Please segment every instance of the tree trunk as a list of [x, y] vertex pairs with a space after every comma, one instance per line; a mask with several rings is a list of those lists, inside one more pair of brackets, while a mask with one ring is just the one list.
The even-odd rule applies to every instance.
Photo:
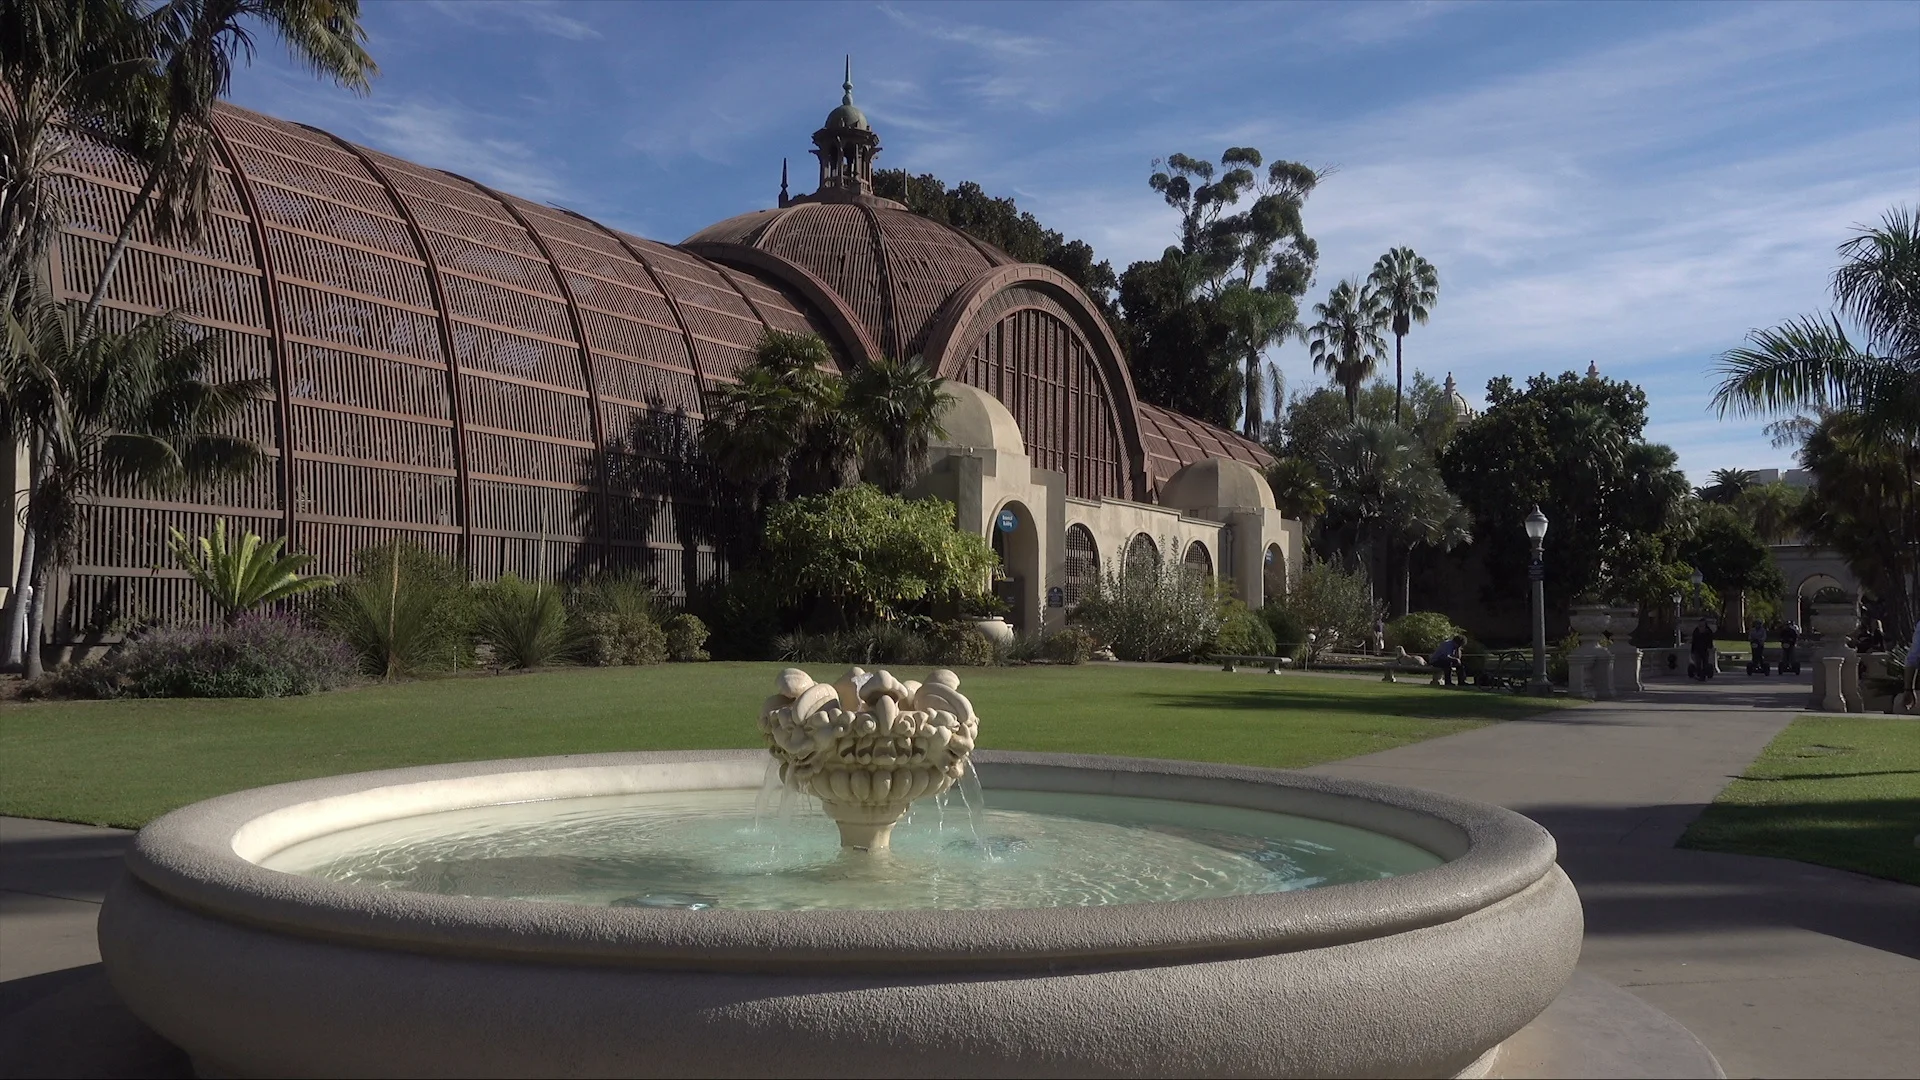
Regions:
[[29, 679], [38, 679], [43, 673], [42, 642], [46, 603], [46, 583], [49, 576], [46, 558], [38, 558], [33, 577], [32, 593], [27, 610], [27, 622], [24, 646], [24, 674]]
[[6, 670], [20, 670], [24, 666], [28, 623], [27, 597], [31, 596], [32, 576], [37, 559], [37, 530], [33, 527], [32, 496], [38, 489], [45, 470], [45, 450], [39, 439], [30, 439], [27, 513], [24, 518], [23, 541], [15, 584], [7, 604], [3, 646]]
[[150, 169], [144, 184], [122, 222], [121, 227], [85, 309], [80, 324], [82, 330], [91, 325], [122, 260], [140, 216], [150, 202], [159, 179], [158, 171]]
[[1409, 547], [1403, 554], [1398, 614], [1403, 616], [1411, 613], [1411, 557], [1413, 548]]
[[24, 665], [26, 630], [28, 619], [28, 607], [25, 601], [31, 593], [32, 569], [35, 560], [36, 534], [32, 529], [24, 530], [18, 570], [5, 610], [4, 643], [4, 666], [7, 671], [21, 670]]
[[1258, 440], [1261, 434], [1262, 418], [1259, 360], [1258, 349], [1249, 353], [1244, 389], [1246, 402], [1243, 423], [1243, 431], [1250, 438]]
[[1396, 389], [1394, 413], [1394, 421], [1396, 425], [1400, 425], [1402, 421], [1402, 403], [1403, 371], [1402, 355], [1403, 335], [1396, 334]]

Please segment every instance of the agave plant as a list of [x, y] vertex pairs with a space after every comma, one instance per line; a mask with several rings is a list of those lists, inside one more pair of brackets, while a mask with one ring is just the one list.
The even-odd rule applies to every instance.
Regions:
[[479, 599], [475, 632], [481, 641], [492, 648], [494, 657], [502, 666], [522, 669], [546, 666], [572, 658], [577, 651], [581, 638], [568, 616], [559, 588], [549, 584], [527, 582], [509, 573], [484, 590]]
[[248, 530], [235, 542], [229, 542], [225, 519], [218, 519], [212, 537], [187, 538], [179, 529], [170, 529], [169, 547], [178, 563], [222, 611], [227, 624], [235, 624], [245, 612], [333, 584], [333, 579], [319, 575], [303, 575], [299, 572], [312, 560], [307, 554], [282, 554], [283, 539], [268, 541]]

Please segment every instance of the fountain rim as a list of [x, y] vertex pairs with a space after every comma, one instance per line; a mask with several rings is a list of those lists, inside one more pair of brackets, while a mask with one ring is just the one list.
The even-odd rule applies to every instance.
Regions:
[[[1378, 938], [1457, 920], [1520, 893], [1554, 872], [1557, 849], [1547, 830], [1513, 811], [1434, 792], [1288, 771], [1198, 762], [982, 750], [972, 755], [987, 787], [1138, 795], [1253, 807], [1350, 824], [1416, 843], [1446, 860], [1438, 866], [1386, 879], [1291, 891], [1171, 902], [1056, 908], [755, 910], [618, 908], [381, 890], [266, 869], [235, 849], [247, 829], [276, 814], [293, 821], [316, 806], [379, 800], [398, 789], [428, 793], [443, 781], [547, 780], [554, 799], [625, 793], [616, 777], [663, 768], [710, 776], [753, 772], [767, 752], [743, 751], [650, 751], [457, 763], [348, 774], [244, 790], [174, 810], [141, 830], [126, 858], [131, 883], [214, 918], [345, 944], [473, 958], [681, 970], [755, 972], [1049, 970], [1184, 963], [1286, 953]], [[728, 782], [683, 784], [679, 790], [757, 786]], [[434, 809], [530, 800], [482, 799]]]

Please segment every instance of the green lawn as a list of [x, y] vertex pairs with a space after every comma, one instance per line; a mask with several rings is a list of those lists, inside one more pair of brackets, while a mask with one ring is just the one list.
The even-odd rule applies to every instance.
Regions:
[[1732, 782], [1684, 835], [1681, 847], [1788, 858], [1920, 885], [1920, 756], [1920, 724], [1911, 719], [1862, 717], [1801, 717], [1776, 737], [1743, 776]]
[[[619, 750], [748, 747], [759, 744], [754, 720], [781, 664], [717, 663], [636, 668], [572, 669], [523, 675], [447, 678], [276, 700], [166, 700], [0, 705], [0, 814], [135, 827], [170, 809], [231, 790], [328, 774], [437, 762]], [[1542, 711], [1553, 704], [1537, 699], [1338, 676], [1237, 674], [1188, 669], [1096, 666], [962, 670], [962, 686], [982, 715], [982, 748], [1088, 752], [1295, 767], [1367, 753]], [[835, 677], [840, 669], [817, 665], [815, 677]]]

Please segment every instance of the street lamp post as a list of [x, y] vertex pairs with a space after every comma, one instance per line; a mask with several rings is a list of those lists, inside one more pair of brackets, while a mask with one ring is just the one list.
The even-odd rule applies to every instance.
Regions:
[[1543, 543], [1548, 527], [1548, 520], [1536, 505], [1525, 520], [1525, 529], [1532, 546], [1532, 559], [1529, 569], [1532, 593], [1534, 648], [1534, 668], [1529, 687], [1530, 693], [1539, 696], [1550, 696], [1552, 691], [1547, 672], [1545, 625]]
[[1671, 599], [1673, 606], [1673, 616], [1675, 635], [1675, 649], [1683, 647], [1682, 610], [1683, 594], [1677, 589], [1671, 593]]

